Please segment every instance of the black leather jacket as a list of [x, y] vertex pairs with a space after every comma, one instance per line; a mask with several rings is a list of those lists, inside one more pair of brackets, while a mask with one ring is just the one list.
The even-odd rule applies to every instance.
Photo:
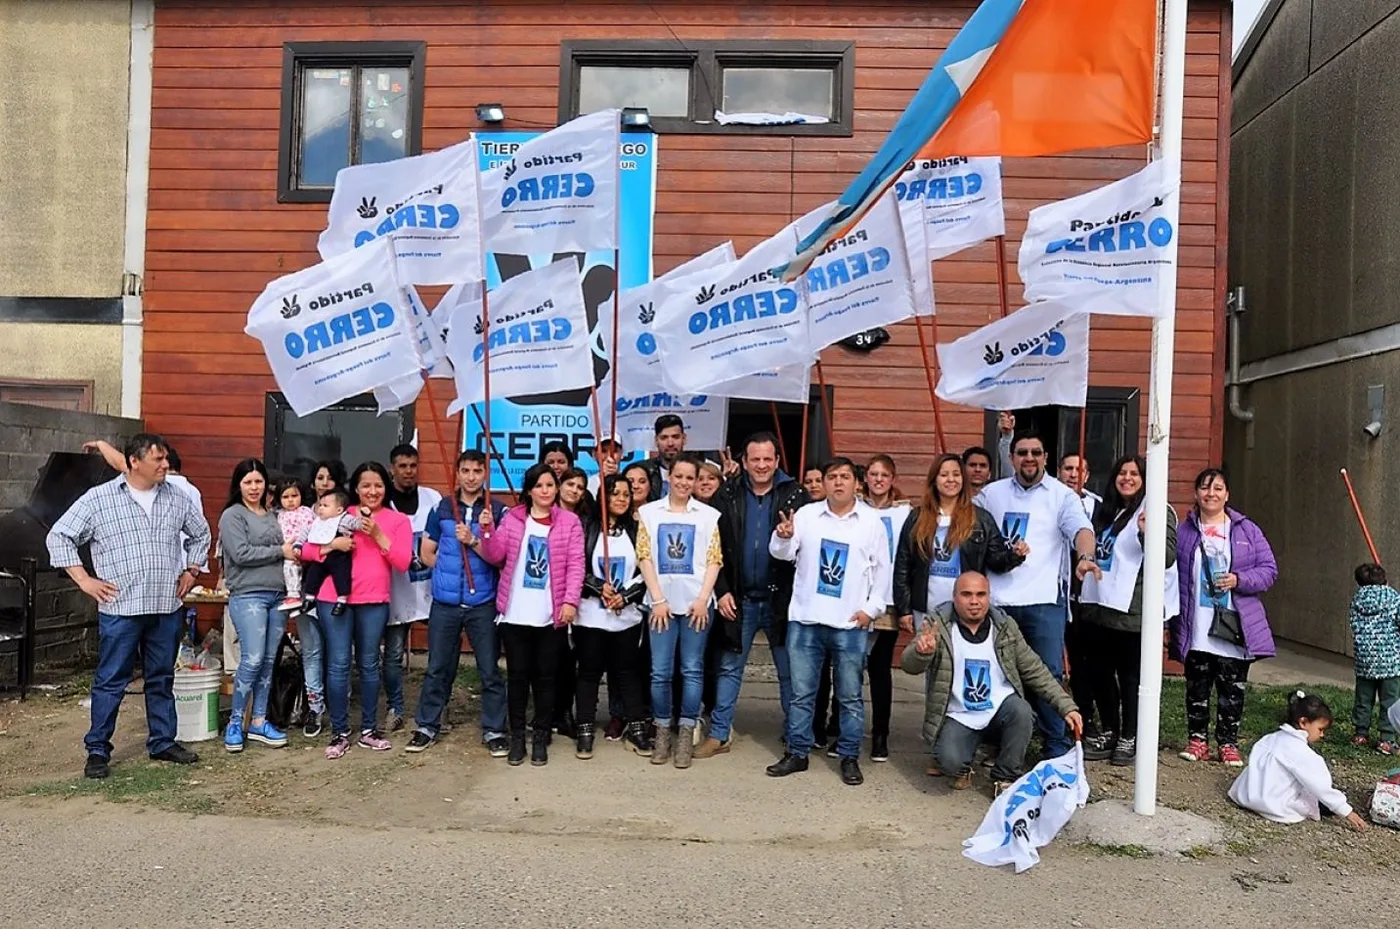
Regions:
[[[585, 574], [582, 595], [601, 600], [603, 587], [607, 579], [598, 576], [594, 570], [596, 566], [593, 555], [602, 532], [601, 521], [595, 518], [588, 521], [585, 525]], [[621, 591], [625, 603], [641, 605], [645, 599], [646, 587], [639, 572], [635, 584]], [[635, 547], [636, 541], [636, 522], [628, 521], [625, 525], [626, 534]]]
[[[894, 608], [898, 617], [908, 616], [915, 610], [926, 613], [939, 604], [928, 604], [929, 561], [913, 542], [913, 531], [921, 508], [914, 506], [904, 523], [895, 554], [893, 585]], [[1019, 565], [1025, 560], [1012, 552], [991, 514], [981, 507], [975, 507], [976, 522], [970, 537], [959, 547], [961, 568], [966, 571], [1006, 573]]]
[[[747, 475], [726, 481], [710, 503], [721, 512], [720, 531], [724, 554], [724, 563], [721, 574], [726, 591], [731, 593], [742, 612], [748, 585], [744, 572], [742, 547], [746, 526], [746, 501], [749, 485]], [[786, 627], [795, 574], [795, 564], [774, 558], [770, 562], [768, 587], [772, 612], [772, 622], [769, 635], [770, 645], [779, 646], [785, 644]], [[771, 525], [765, 527], [765, 534], [770, 536], [776, 527], [779, 513], [796, 510], [811, 501], [799, 482], [780, 473], [776, 478], [772, 492], [776, 504], [771, 510]]]

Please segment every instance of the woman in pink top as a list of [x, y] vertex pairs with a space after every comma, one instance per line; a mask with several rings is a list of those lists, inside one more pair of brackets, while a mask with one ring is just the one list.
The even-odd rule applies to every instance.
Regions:
[[[319, 592], [316, 620], [325, 642], [327, 670], [327, 701], [331, 719], [332, 738], [325, 755], [330, 759], [341, 758], [350, 748], [349, 683], [352, 643], [358, 656], [362, 717], [358, 745], [378, 751], [393, 747], [377, 729], [376, 722], [380, 672], [380, 646], [388, 618], [392, 571], [407, 571], [413, 552], [413, 535], [409, 518], [384, 506], [390, 477], [383, 464], [368, 461], [355, 469], [348, 483], [352, 501], [367, 517], [365, 526], [351, 538], [339, 537], [326, 548], [352, 552], [352, 582], [347, 611], [341, 616], [331, 615], [336, 596], [329, 578]], [[322, 557], [321, 546], [306, 544], [300, 552], [304, 561], [319, 561]]]
[[550, 467], [538, 463], [525, 473], [520, 498], [526, 502], [506, 512], [499, 527], [490, 527], [483, 511], [481, 555], [488, 563], [502, 566], [496, 594], [499, 630], [508, 665], [507, 693], [510, 734], [509, 763], [517, 766], [525, 761], [526, 708], [531, 690], [534, 696], [532, 765], [547, 764], [547, 747], [553, 714], [559, 645], [556, 629], [575, 622], [584, 578], [583, 531], [579, 517], [557, 505], [558, 485]]

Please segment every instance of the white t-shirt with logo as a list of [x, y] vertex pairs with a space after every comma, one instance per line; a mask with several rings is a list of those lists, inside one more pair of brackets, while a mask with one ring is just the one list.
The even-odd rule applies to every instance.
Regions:
[[1233, 599], [1229, 591], [1222, 591], [1214, 598], [1207, 583], [1207, 572], [1211, 572], [1216, 579], [1231, 571], [1230, 522], [1227, 518], [1223, 524], [1211, 525], [1200, 523], [1201, 543], [1208, 560], [1207, 564], [1202, 563], [1200, 547], [1192, 554], [1194, 575], [1196, 583], [1191, 650], [1234, 659], [1246, 659], [1249, 655], [1244, 647], [1209, 635], [1216, 605], [1234, 610]]
[[[604, 558], [603, 537], [601, 533], [590, 556], [590, 569], [593, 574], [611, 583], [615, 591], [620, 594], [637, 583], [640, 578], [634, 543], [625, 531], [608, 536], [608, 549], [606, 563]], [[643, 619], [637, 604], [629, 604], [618, 614], [605, 607], [601, 599], [586, 595], [581, 601], [576, 625], [610, 631], [622, 631], [636, 626]]]
[[708, 565], [710, 549], [718, 537], [719, 511], [691, 497], [684, 512], [672, 512], [669, 496], [643, 505], [636, 513], [648, 540], [650, 561], [656, 570], [660, 587], [673, 613], [679, 614], [687, 611], [700, 595]]
[[[946, 715], [969, 729], [982, 730], [989, 725], [1003, 701], [1015, 692], [996, 658], [994, 642], [995, 628], [989, 628], [983, 641], [979, 643], [969, 641], [960, 623], [954, 620], [951, 637], [954, 665], [954, 678]], [[992, 623], [988, 617], [983, 623]]]
[[1038, 483], [1027, 489], [1014, 477], [986, 484], [974, 501], [989, 512], [1000, 527], [1009, 546], [1022, 539], [1029, 545], [1030, 553], [1024, 563], [1011, 572], [989, 575], [993, 604], [1011, 606], [1054, 604], [1064, 592], [1065, 569], [1075, 535], [1081, 530], [1093, 530], [1081, 499], [1068, 486], [1046, 474]]
[[418, 503], [416, 512], [409, 517], [413, 534], [413, 560], [408, 571], [404, 572], [393, 571], [391, 578], [390, 615], [388, 626], [427, 619], [432, 601], [431, 583], [432, 569], [423, 564], [418, 556], [429, 520], [434, 518], [442, 495], [432, 488], [420, 486], [417, 491]]
[[831, 512], [828, 501], [805, 504], [793, 517], [794, 534], [790, 539], [782, 539], [775, 530], [770, 539], [769, 552], [773, 557], [797, 563], [789, 617], [791, 621], [846, 629], [855, 628], [854, 615], [861, 610], [873, 619], [883, 612], [888, 602], [885, 598], [884, 578], [890, 572], [886, 532], [876, 510], [858, 504], [842, 517]]
[[550, 527], [528, 516], [511, 584], [511, 594], [507, 611], [499, 617], [498, 622], [526, 626], [543, 627], [553, 625], [553, 603], [550, 582], [551, 567], [549, 558], [548, 535]]
[[927, 607], [930, 613], [934, 612], [940, 604], [952, 601], [955, 583], [962, 570], [960, 547], [948, 547], [947, 541], [951, 520], [949, 514], [939, 513], [937, 530], [931, 549], [929, 567]]

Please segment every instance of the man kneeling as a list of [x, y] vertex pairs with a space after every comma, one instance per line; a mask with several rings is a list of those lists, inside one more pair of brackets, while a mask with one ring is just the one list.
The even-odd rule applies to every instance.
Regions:
[[980, 572], [965, 572], [956, 580], [953, 601], [939, 606], [925, 620], [916, 639], [905, 648], [900, 664], [906, 673], [932, 675], [927, 689], [924, 734], [935, 759], [928, 773], [952, 776], [954, 789], [966, 789], [972, 782], [971, 762], [979, 743], [996, 740], [1001, 746], [993, 773], [994, 795], [1020, 777], [1035, 718], [1027, 699], [1027, 690], [1056, 707], [1078, 740], [1083, 723], [1074, 703], [1022, 635], [1015, 621], [990, 603], [988, 581]]

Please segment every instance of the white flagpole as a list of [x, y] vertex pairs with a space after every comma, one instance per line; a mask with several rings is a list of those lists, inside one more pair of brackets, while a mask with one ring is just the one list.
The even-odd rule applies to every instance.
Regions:
[[[1137, 748], [1135, 766], [1134, 810], [1141, 815], [1154, 815], [1156, 807], [1162, 674], [1162, 624], [1164, 592], [1169, 440], [1174, 356], [1177, 269], [1175, 263], [1161, 274], [1161, 300], [1171, 311], [1153, 321], [1152, 333], [1146, 487], [1145, 493], [1146, 513]], [[1162, 22], [1163, 40], [1160, 117], [1156, 158], [1180, 159], [1182, 150], [1187, 24], [1187, 0], [1164, 0]], [[1175, 216], [1168, 217], [1180, 236], [1179, 206]]]

